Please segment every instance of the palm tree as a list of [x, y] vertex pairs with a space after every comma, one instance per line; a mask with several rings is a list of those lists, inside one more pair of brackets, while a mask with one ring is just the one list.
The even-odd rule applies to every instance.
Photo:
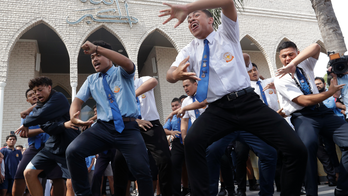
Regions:
[[318, 21], [319, 28], [327, 51], [332, 52], [338, 53], [342, 55], [347, 51], [345, 44], [343, 35], [339, 25], [332, 6], [331, 0], [311, 0], [312, 6], [316, 15], [316, 17]]
[[[218, 9], [210, 9], [208, 10], [212, 13], [214, 20], [213, 26], [216, 31], [218, 27], [221, 23], [221, 19], [220, 21], [221, 15], [220, 16], [221, 12], [221, 8], [216, 8]], [[242, 9], [243, 11], [243, 0], [234, 0], [234, 2], [236, 6], [237, 9], [240, 10]]]

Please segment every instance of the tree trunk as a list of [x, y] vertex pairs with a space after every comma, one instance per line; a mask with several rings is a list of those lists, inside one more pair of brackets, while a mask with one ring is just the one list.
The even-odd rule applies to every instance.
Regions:
[[331, 0], [311, 0], [312, 6], [316, 15], [316, 17], [318, 21], [319, 28], [327, 51], [329, 52], [333, 52], [338, 53], [342, 56], [347, 50], [344, 42], [344, 38], [336, 17], [332, 6]]

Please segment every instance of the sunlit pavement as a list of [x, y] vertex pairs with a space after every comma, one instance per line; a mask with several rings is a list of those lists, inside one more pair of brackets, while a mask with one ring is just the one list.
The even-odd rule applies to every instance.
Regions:
[[[323, 196], [332, 196], [334, 195], [334, 191], [335, 187], [330, 187], [327, 185], [319, 185], [318, 188], [318, 195]], [[258, 196], [258, 192], [260, 191], [247, 191], [246, 194], [248, 196]], [[280, 196], [280, 192], [276, 192], [275, 191], [274, 196]], [[247, 188], [248, 190], [248, 187]]]

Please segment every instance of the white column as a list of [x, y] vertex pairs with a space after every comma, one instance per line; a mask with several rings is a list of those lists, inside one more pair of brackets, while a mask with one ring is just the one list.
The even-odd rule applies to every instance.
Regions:
[[4, 92], [6, 84], [5, 82], [0, 82], [0, 146], [2, 146], [1, 140], [2, 142], [2, 135], [3, 119], [3, 114], [4, 110], [3, 112], [4, 104]]
[[71, 82], [72, 92], [72, 101], [73, 101], [76, 95], [76, 92], [77, 82]]

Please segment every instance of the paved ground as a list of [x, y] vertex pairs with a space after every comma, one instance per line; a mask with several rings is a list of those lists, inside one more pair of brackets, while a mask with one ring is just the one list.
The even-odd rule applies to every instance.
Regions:
[[[332, 196], [334, 195], [334, 191], [335, 187], [330, 187], [327, 185], [319, 185], [318, 190], [318, 195], [321, 196]], [[248, 196], [258, 196], [258, 191], [247, 191], [246, 194]], [[275, 191], [274, 196], [280, 196], [280, 193]]]

